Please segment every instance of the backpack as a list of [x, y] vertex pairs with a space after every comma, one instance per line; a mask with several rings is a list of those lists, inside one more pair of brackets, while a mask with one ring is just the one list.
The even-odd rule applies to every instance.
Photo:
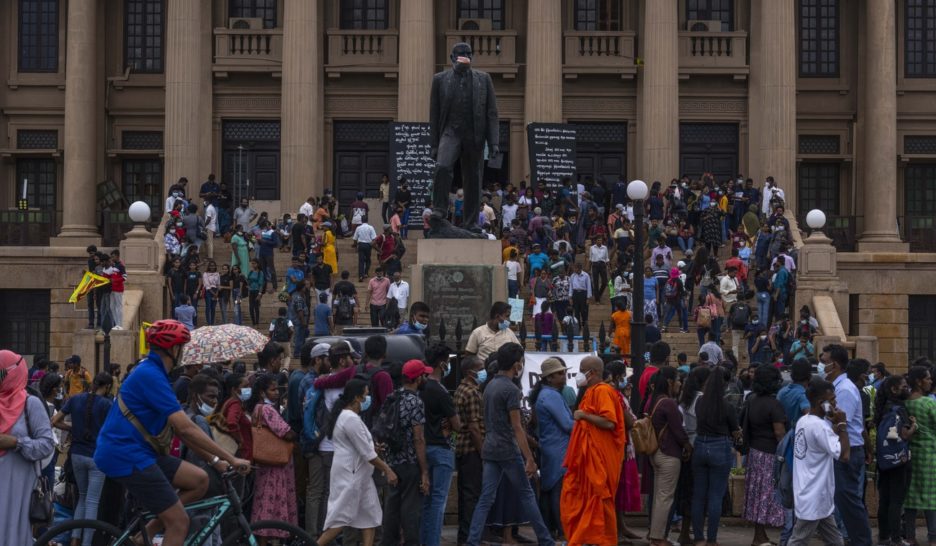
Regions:
[[664, 296], [668, 302], [674, 302], [679, 299], [679, 283], [678, 279], [671, 279], [666, 282], [664, 289]]
[[750, 307], [746, 304], [739, 302], [735, 302], [730, 309], [730, 317], [732, 329], [743, 330], [748, 323], [750, 318]]
[[282, 342], [288, 342], [290, 339], [289, 321], [285, 318], [281, 317], [277, 317], [274, 321], [274, 329], [271, 337], [273, 341]]
[[658, 452], [660, 439], [665, 432], [667, 424], [657, 435], [652, 423], [652, 417], [662, 400], [659, 400], [656, 404], [650, 414], [634, 422], [633, 426], [630, 432], [636, 453], [638, 454], [650, 456]]
[[878, 426], [876, 440], [876, 456], [878, 468], [882, 470], [889, 470], [906, 465], [910, 458], [910, 454], [908, 442], [900, 437], [899, 433], [905, 424], [901, 418], [897, 406], [893, 406], [883, 417]]
[[308, 453], [316, 451], [324, 437], [323, 433], [328, 417], [328, 410], [324, 400], [324, 390], [315, 389], [314, 385], [308, 388], [304, 396], [303, 405], [303, 424], [300, 439], [303, 453]]
[[353, 320], [353, 306], [351, 303], [351, 299], [346, 295], [342, 295], [338, 300], [336, 314], [336, 319], [343, 321]]
[[403, 394], [401, 389], [395, 391], [389, 395], [382, 405], [378, 414], [374, 420], [372, 428], [372, 435], [375, 442], [386, 445], [386, 453], [397, 453], [402, 450], [405, 437], [402, 430], [402, 426], [400, 416], [400, 408]]
[[713, 315], [711, 309], [707, 306], [699, 306], [698, 309], [696, 320], [698, 327], [703, 328], [707, 328], [711, 327]]
[[780, 504], [786, 509], [793, 509], [794, 502], [793, 481], [794, 448], [796, 428], [791, 428], [778, 444], [775, 454], [775, 459], [773, 476], [775, 488], [780, 498]]

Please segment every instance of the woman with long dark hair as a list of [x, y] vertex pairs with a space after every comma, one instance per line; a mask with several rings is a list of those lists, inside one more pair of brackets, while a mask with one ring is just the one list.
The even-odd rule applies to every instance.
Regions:
[[[910, 477], [910, 465], [905, 462], [895, 466], [896, 460], [889, 463], [883, 460], [884, 454], [879, 452], [877, 457], [879, 502], [878, 506], [879, 544], [900, 543], [903, 536], [900, 519]], [[889, 376], [880, 384], [875, 399], [873, 422], [876, 429], [894, 413], [894, 428], [888, 430], [885, 438], [878, 437], [878, 441], [897, 440], [892, 434], [904, 441], [910, 441], [917, 431], [916, 420], [908, 414], [905, 404], [911, 393], [905, 377], [900, 376]]]
[[[701, 396], [703, 388], [711, 373], [711, 369], [707, 366], [696, 366], [687, 376], [680, 393], [678, 406], [683, 418], [684, 425], [691, 445], [695, 443], [697, 431], [696, 403]], [[681, 466], [676, 498], [678, 512], [682, 517], [682, 523], [678, 543], [683, 544], [691, 543], [690, 534], [690, 519], [692, 504], [693, 478], [691, 460], [683, 460]]]
[[377, 455], [372, 437], [360, 416], [361, 412], [367, 410], [371, 404], [367, 381], [352, 378], [346, 385], [342, 393], [334, 403], [324, 430], [326, 435], [335, 444], [334, 461], [330, 473], [331, 494], [329, 495], [324, 530], [318, 541], [319, 545], [327, 544], [337, 537], [345, 527], [360, 529], [364, 546], [373, 546], [375, 531], [382, 521], [382, 511], [372, 475], [374, 467], [384, 473], [390, 486], [395, 486], [398, 478], [391, 468]]
[[932, 471], [936, 463], [936, 402], [929, 396], [933, 383], [931, 368], [923, 366], [912, 366], [907, 376], [907, 382], [911, 391], [904, 405], [910, 417], [915, 419], [918, 429], [910, 440], [911, 459], [910, 482], [904, 505], [904, 537], [915, 538], [915, 523], [918, 511], [923, 510], [930, 543], [936, 543], [936, 472]]
[[776, 498], [773, 471], [777, 446], [786, 433], [787, 418], [783, 406], [775, 397], [783, 382], [778, 369], [772, 366], [763, 365], [755, 369], [751, 386], [753, 394], [747, 403], [746, 422], [742, 423], [742, 432], [750, 449], [746, 460], [745, 503], [743, 518], [755, 524], [755, 529], [752, 544], [763, 544], [769, 542], [765, 527], [782, 527], [784, 523], [784, 510]]
[[664, 365], [651, 378], [652, 392], [649, 406], [652, 425], [659, 441], [659, 449], [650, 458], [654, 473], [653, 488], [653, 501], [649, 537], [652, 546], [664, 546], [668, 544], [666, 539], [668, 522], [681, 467], [681, 460], [686, 453], [691, 453], [692, 447], [683, 425], [683, 421], [676, 402], [681, 384], [676, 368]]
[[[704, 541], [712, 544], [716, 543], [723, 498], [727, 489], [729, 474], [734, 462], [732, 438], [738, 439], [740, 435], [737, 415], [732, 407], [725, 401], [726, 381], [727, 370], [719, 366], [714, 368], [705, 384], [702, 397], [696, 402], [697, 433], [692, 456], [693, 486], [692, 518], [693, 538], [697, 543]], [[708, 513], [708, 532], [703, 535], [706, 509]]]
[[[101, 372], [94, 377], [91, 393], [83, 393], [69, 398], [52, 420], [52, 426], [71, 433], [70, 457], [79, 495], [74, 514], [74, 519], [96, 519], [100, 502], [105, 476], [97, 467], [93, 459], [98, 433], [113, 403], [107, 396], [113, 383], [113, 378], [108, 372]], [[71, 536], [71, 546], [90, 546], [93, 538], [91, 532], [82, 537], [81, 530], [74, 530]], [[70, 424], [64, 420], [67, 415], [71, 416]]]

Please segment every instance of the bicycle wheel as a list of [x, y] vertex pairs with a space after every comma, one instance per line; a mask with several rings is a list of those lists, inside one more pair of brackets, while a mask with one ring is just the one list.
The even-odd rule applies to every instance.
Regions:
[[117, 542], [124, 532], [118, 528], [109, 524], [95, 520], [71, 520], [52, 526], [35, 541], [35, 546], [46, 546], [59, 536], [64, 534], [67, 538], [62, 544], [69, 544], [72, 531], [77, 530], [82, 530], [86, 533], [93, 533], [93, 546], [131, 546], [132, 540]]
[[[268, 546], [313, 546], [316, 544], [315, 540], [302, 529], [288, 523], [279, 521], [259, 521], [251, 524], [251, 528], [252, 534], [255, 540], [259, 537], [258, 533], [266, 534], [265, 531], [278, 531], [286, 534], [286, 537], [270, 536], [268, 542]], [[243, 532], [239, 530], [229, 535], [223, 542], [221, 546], [248, 546], [250, 543], [248, 537], [244, 536]]]

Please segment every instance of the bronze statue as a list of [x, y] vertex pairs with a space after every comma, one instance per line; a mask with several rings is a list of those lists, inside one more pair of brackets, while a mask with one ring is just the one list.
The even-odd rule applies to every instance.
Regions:
[[[432, 193], [432, 214], [430, 218], [429, 238], [479, 238], [484, 236], [478, 222], [481, 206], [482, 176], [484, 147], [487, 142], [491, 158], [499, 153], [498, 139], [499, 131], [496, 99], [491, 78], [486, 72], [471, 69], [472, 50], [469, 44], [457, 43], [453, 47], [450, 57], [453, 68], [434, 75], [432, 83], [430, 105], [431, 154], [436, 163]], [[462, 186], [464, 192], [463, 229], [453, 226], [446, 220], [455, 165], [460, 159]]]

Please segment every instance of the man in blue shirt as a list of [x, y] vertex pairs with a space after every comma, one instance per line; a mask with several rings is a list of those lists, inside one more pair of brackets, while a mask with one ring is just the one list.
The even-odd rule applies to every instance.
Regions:
[[865, 454], [864, 443], [864, 418], [860, 394], [856, 386], [845, 374], [849, 358], [847, 350], [840, 345], [832, 344], [823, 348], [820, 360], [824, 365], [826, 380], [832, 382], [835, 387], [836, 407], [845, 413], [850, 451], [849, 457], [846, 462], [836, 461], [834, 466], [835, 482], [835, 503], [848, 534], [849, 542], [852, 546], [871, 546], [871, 533], [867, 510], [863, 500]]
[[291, 262], [291, 266], [287, 269], [286, 278], [287, 285], [286, 288], [288, 293], [291, 294], [298, 289], [301, 289], [304, 285], [305, 277], [305, 273], [299, 256], [293, 256]]
[[430, 317], [430, 308], [426, 303], [419, 301], [415, 301], [410, 307], [408, 315], [408, 320], [393, 333], [397, 335], [404, 335], [408, 334], [421, 335], [426, 335], [428, 329]]
[[328, 304], [328, 294], [322, 292], [319, 296], [319, 302], [314, 309], [314, 336], [325, 336], [330, 335], [333, 325], [332, 312], [331, 308]]
[[795, 428], [798, 419], [809, 412], [810, 405], [806, 395], [806, 389], [812, 376], [811, 371], [811, 365], [806, 359], [799, 359], [794, 361], [791, 367], [791, 377], [792, 383], [781, 388], [777, 395], [777, 399], [783, 406], [790, 429]]
[[528, 262], [530, 266], [529, 275], [530, 279], [534, 278], [538, 271], [547, 267], [549, 260], [548, 255], [542, 252], [540, 244], [537, 243], [532, 246], [532, 253], [528, 255]]
[[242, 475], [250, 472], [250, 462], [234, 457], [214, 442], [186, 415], [177, 401], [169, 381], [168, 372], [179, 364], [183, 346], [191, 339], [188, 328], [175, 320], [159, 320], [146, 330], [146, 340], [152, 350], [134, 369], [133, 374], [128, 375], [100, 431], [94, 456], [95, 463], [102, 472], [125, 487], [145, 509], [158, 516], [146, 526], [150, 538], [162, 529], [164, 533], [163, 546], [182, 546], [189, 528], [189, 518], [183, 507], [184, 503], [194, 502], [204, 495], [208, 486], [208, 477], [205, 471], [190, 463], [168, 455], [171, 432], [180, 437], [183, 443], [222, 473], [234, 466]]
[[565, 473], [563, 463], [574, 424], [573, 416], [561, 393], [567, 382], [566, 375], [567, 369], [558, 358], [547, 358], [541, 365], [541, 387], [538, 395], [533, 402], [538, 425], [538, 438], [541, 448], [541, 507], [545, 508], [544, 521], [550, 530], [562, 530], [560, 515], [560, 500], [562, 492], [562, 479]]

